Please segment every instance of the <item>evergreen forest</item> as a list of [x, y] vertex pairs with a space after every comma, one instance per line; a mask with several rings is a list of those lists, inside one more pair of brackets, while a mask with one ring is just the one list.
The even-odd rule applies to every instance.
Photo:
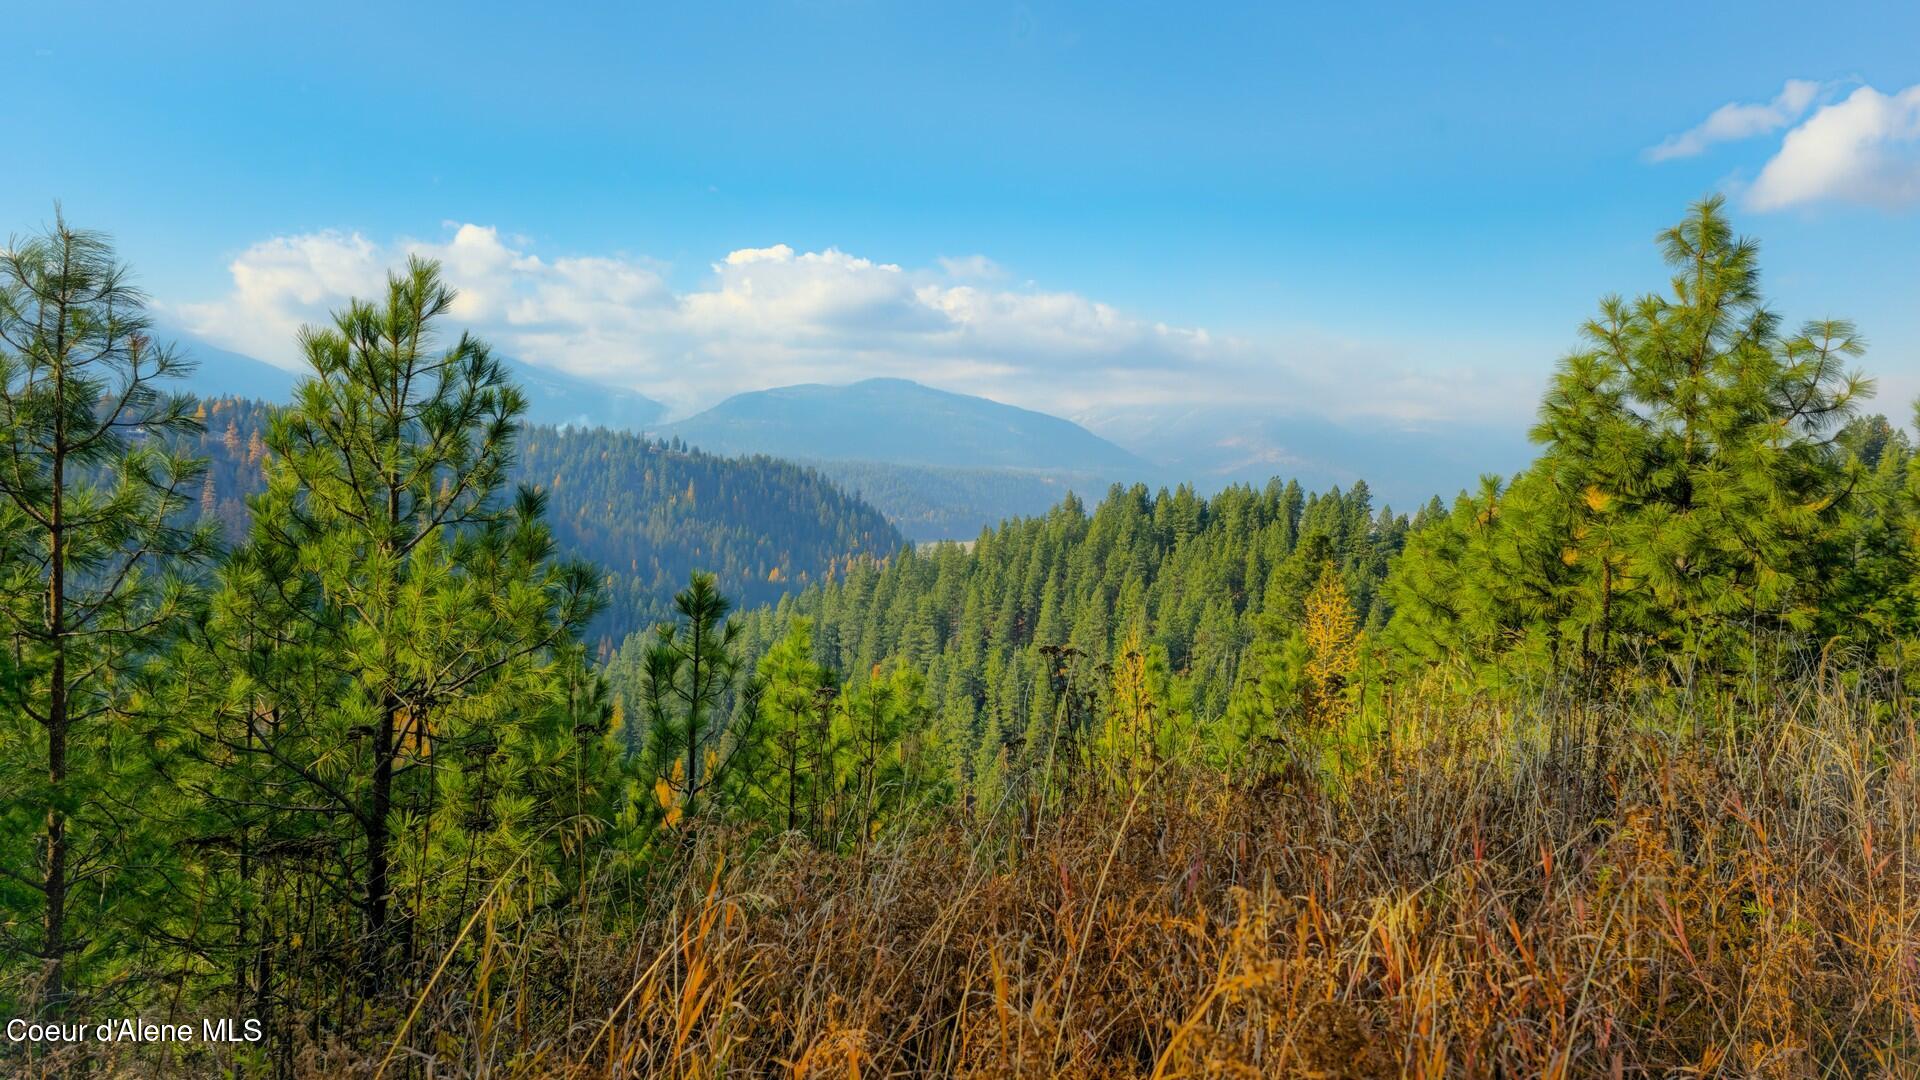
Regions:
[[[837, 566], [859, 555], [886, 557], [905, 542], [878, 512], [802, 466], [762, 456], [724, 459], [675, 443], [618, 431], [523, 425], [513, 460], [513, 483], [538, 485], [550, 498], [548, 516], [559, 545], [593, 562], [603, 575], [600, 588], [608, 600], [583, 636], [601, 658], [628, 635], [667, 617], [672, 595], [697, 570], [713, 574], [728, 594], [744, 604], [767, 604], [796, 588], [833, 575]], [[262, 463], [273, 406], [245, 399], [217, 398], [201, 401], [194, 411], [198, 426], [168, 440], [175, 451], [206, 463], [191, 516], [218, 523], [228, 543], [244, 542], [249, 526], [249, 500], [266, 486]]]
[[[177, 389], [193, 359], [153, 333], [150, 306], [106, 236], [59, 221], [0, 250], [0, 1013], [40, 1033], [0, 1043], [7, 1076], [356, 1077], [1081, 1076], [1913, 1076], [1920, 1051], [1920, 472], [1907, 403], [1877, 401], [1864, 332], [1841, 318], [1790, 319], [1767, 302], [1759, 248], [1710, 197], [1655, 238], [1668, 276], [1604, 298], [1545, 377], [1526, 468], [1404, 508], [1379, 504], [1364, 482], [1315, 492], [1285, 478], [1211, 491], [1120, 482], [1077, 494], [1035, 478], [1046, 503], [962, 542], [912, 543], [856, 491], [945, 523], [997, 477], [735, 458], [621, 432], [527, 425], [528, 396], [487, 342], [464, 330], [440, 265], [417, 257], [296, 340], [306, 370], [287, 402], [192, 398]], [[92, 1027], [125, 1016], [155, 1026], [147, 1036], [99, 1040]]]

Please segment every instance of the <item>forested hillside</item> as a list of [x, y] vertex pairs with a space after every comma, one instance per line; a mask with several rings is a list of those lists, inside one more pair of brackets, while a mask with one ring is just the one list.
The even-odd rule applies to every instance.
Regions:
[[[891, 392], [898, 400], [861, 400], [866, 412], [852, 416], [834, 391], [852, 392], [854, 388], [818, 388], [820, 400], [782, 424], [815, 424], [833, 432], [833, 437], [795, 437], [788, 431], [776, 439], [752, 426], [737, 431], [739, 415], [702, 431], [714, 440], [694, 439], [696, 449], [750, 455], [763, 452], [811, 466], [844, 489], [875, 506], [910, 540], [969, 539], [1007, 517], [1042, 514], [1068, 491], [1098, 492], [1114, 479], [1140, 480], [1137, 466], [1100, 473], [1060, 468], [1060, 452], [1073, 456], [1079, 443], [1049, 438], [1066, 422], [981, 400], [896, 383], [867, 390], [883, 399]], [[527, 398], [526, 424], [571, 430], [600, 428], [637, 435], [656, 424], [663, 407], [636, 392], [571, 376], [552, 368], [503, 359], [503, 364]], [[175, 343], [195, 366], [182, 380], [184, 388], [209, 401], [234, 397], [277, 402], [288, 398], [299, 375], [286, 369], [161, 328], [155, 337]], [[842, 427], [874, 427], [876, 410], [890, 412], [889, 445], [868, 439], [859, 446], [882, 457], [861, 460], [829, 457], [853, 444], [836, 443]], [[977, 459], [987, 453], [1023, 452], [1027, 467], [909, 464], [930, 443], [944, 443], [939, 452]], [[1014, 446], [994, 446], [982, 451], [977, 425], [998, 417], [1002, 428], [1032, 427]], [[952, 401], [962, 402], [973, 423], [955, 423], [939, 414], [953, 409]], [[217, 462], [221, 492], [231, 488]], [[792, 403], [775, 392], [776, 405]]]
[[[1709, 199], [1658, 238], [1673, 276], [1657, 293], [1604, 301], [1542, 396], [1529, 468], [1403, 515], [1375, 505], [1368, 489], [1120, 487], [985, 531], [972, 545], [899, 546], [874, 513], [803, 468], [757, 459], [735, 462], [611, 434], [525, 427], [526, 399], [483, 340], [448, 331], [455, 295], [420, 258], [298, 340], [311, 375], [280, 414], [166, 393], [180, 375], [104, 238], [59, 224], [0, 255], [0, 913], [0, 1012], [34, 1019], [42, 1035], [0, 1047], [8, 1074], [219, 1076], [1367, 1076], [1909, 1076], [1920, 1039], [1920, 736], [1920, 461], [1906, 432], [1863, 410], [1862, 337], [1839, 319], [1788, 325], [1762, 301], [1756, 249]], [[121, 1014], [180, 1024], [220, 1015], [257, 1021], [260, 1040], [89, 1041], [72, 1026]], [[590, 625], [610, 603], [665, 616], [597, 664]], [[671, 558], [733, 574], [694, 573], [663, 610], [621, 595], [671, 578]], [[823, 561], [801, 582], [789, 545]]]
[[623, 432], [532, 427], [523, 435], [515, 475], [548, 491], [556, 539], [607, 573], [607, 609], [594, 628], [617, 643], [625, 630], [642, 628], [670, 613], [672, 596], [696, 570], [714, 574], [728, 593], [751, 605], [766, 603], [824, 577], [857, 556], [885, 555], [902, 547], [905, 541], [875, 508], [847, 494], [810, 468], [763, 456], [728, 458]]
[[[839, 577], [742, 616], [741, 655], [751, 662], [773, 648], [796, 618], [809, 621], [815, 660], [847, 678], [884, 667], [909, 669], [925, 679], [931, 741], [941, 746], [956, 785], [995, 775], [1006, 753], [1019, 765], [1022, 746], [1043, 755], [1061, 709], [1073, 709], [1072, 724], [1107, 711], [1115, 670], [1135, 657], [1160, 694], [1204, 728], [1224, 726], [1235, 687], [1295, 623], [1324, 566], [1332, 565], [1364, 625], [1378, 631], [1391, 613], [1380, 586], [1410, 527], [1422, 525], [1438, 505], [1414, 519], [1373, 507], [1365, 485], [1315, 496], [1276, 481], [1260, 491], [1236, 486], [1204, 500], [1185, 487], [1169, 492], [1115, 486], [1092, 511], [1072, 497], [1044, 516], [1007, 522], [969, 546], [946, 544], [904, 551], [891, 560], [858, 559]], [[638, 701], [645, 678], [645, 640], [634, 640], [615, 657], [609, 673], [617, 693]]]
[[[905, 542], [876, 509], [840, 490], [812, 469], [765, 457], [723, 458], [627, 432], [530, 425], [520, 434], [512, 476], [546, 492], [548, 515], [557, 543], [600, 568], [607, 604], [588, 629], [588, 643], [602, 649], [668, 615], [672, 596], [696, 569], [714, 574], [727, 592], [750, 604], [766, 603], [827, 575], [857, 555], [887, 555]], [[197, 406], [204, 429], [180, 443], [188, 452], [209, 462], [197, 494], [199, 512], [218, 521], [230, 542], [243, 538], [247, 530], [246, 497], [262, 490], [268, 407], [252, 401], [215, 398]]]
[[[1818, 319], [1786, 333], [1759, 298], [1755, 245], [1735, 237], [1713, 201], [1662, 240], [1685, 274], [1674, 298], [1608, 299], [1585, 332], [1590, 347], [1558, 366], [1531, 434], [1542, 454], [1514, 478], [1490, 476], [1448, 505], [1434, 497], [1411, 518], [1373, 509], [1367, 484], [1310, 497], [1295, 483], [1230, 488], [1214, 497], [1116, 486], [1091, 513], [1071, 497], [1044, 516], [1008, 522], [969, 546], [937, 545], [852, 565], [843, 576], [741, 617], [741, 654], [750, 661], [767, 653], [801, 620], [820, 669], [856, 683], [886, 670], [923, 676], [931, 742], [960, 789], [998, 782], [1006, 767], [1035, 768], [1060, 737], [1111, 711], [1128, 663], [1160, 714], [1218, 760], [1303, 718], [1365, 718], [1370, 689], [1418, 684], [1591, 693], [1756, 695], [1758, 682], [1775, 688], [1815, 646], [1898, 681], [1915, 661], [1911, 438], [1881, 415], [1859, 415], [1873, 383], [1847, 366], [1865, 351], [1851, 323]], [[615, 691], [631, 697], [644, 682], [642, 643], [628, 643], [609, 671]]]

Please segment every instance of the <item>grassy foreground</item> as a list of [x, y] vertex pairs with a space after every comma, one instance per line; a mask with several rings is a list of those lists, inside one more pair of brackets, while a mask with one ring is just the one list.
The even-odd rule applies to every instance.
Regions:
[[[303, 1076], [568, 1077], [663, 1076], [1920, 1076], [1920, 838], [1913, 720], [1843, 693], [1809, 693], [1767, 715], [1655, 723], [1643, 714], [1470, 707], [1400, 715], [1393, 738], [1352, 750], [1336, 784], [1286, 763], [1281, 747], [1249, 783], [1203, 768], [1166, 767], [1134, 792], [1081, 791], [1004, 813], [988, 828], [942, 819], [888, 834], [863, 851], [832, 854], [716, 829], [690, 834], [674, 882], [643, 890], [658, 906], [496, 934], [489, 900], [397, 1041], [398, 1011], [279, 1050], [282, 1065]], [[108, 1068], [146, 1076], [158, 1060], [122, 1056]], [[220, 1062], [176, 1057], [174, 1067], [213, 1074]]]

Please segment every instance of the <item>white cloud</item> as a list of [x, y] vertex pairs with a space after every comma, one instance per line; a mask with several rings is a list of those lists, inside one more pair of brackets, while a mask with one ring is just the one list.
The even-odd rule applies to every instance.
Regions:
[[1803, 115], [1819, 93], [1820, 83], [1796, 79], [1787, 81], [1779, 94], [1769, 103], [1729, 103], [1718, 108], [1701, 123], [1685, 132], [1671, 136], [1644, 152], [1648, 160], [1656, 162], [1698, 155], [1715, 143], [1741, 140], [1767, 134], [1787, 126]]
[[265, 239], [231, 262], [232, 289], [216, 300], [172, 307], [183, 329], [217, 344], [298, 369], [296, 333], [302, 324], [321, 324], [351, 296], [378, 296], [387, 271], [413, 253], [438, 259], [459, 295], [453, 315], [506, 355], [640, 390], [686, 412], [735, 392], [800, 382], [839, 382], [893, 375], [1059, 414], [1128, 405], [1227, 402], [1290, 411], [1338, 412], [1408, 421], [1523, 415], [1534, 386], [1510, 396], [1465, 373], [1425, 373], [1400, 350], [1321, 340], [1265, 343], [1149, 320], [1077, 293], [1000, 285], [1005, 273], [984, 255], [941, 260], [931, 268], [907, 268], [838, 251], [798, 252], [784, 244], [734, 250], [718, 260], [698, 287], [676, 290], [654, 261], [622, 255], [540, 257], [525, 240], [484, 225], [448, 222], [442, 239], [375, 243], [361, 234], [332, 231]]
[[235, 349], [292, 367], [294, 335], [304, 322], [317, 321], [331, 304], [351, 295], [370, 295], [379, 284], [386, 264], [384, 253], [362, 235], [327, 231], [272, 239], [254, 245], [229, 265], [234, 287], [227, 297], [215, 302], [182, 306], [181, 314], [186, 327], [197, 332], [218, 326], [219, 333], [206, 335]]
[[1824, 106], [1791, 131], [1745, 193], [1746, 202], [1756, 210], [1773, 210], [1817, 202], [1845, 202], [1892, 209], [1920, 203], [1920, 84], [1890, 95], [1863, 86], [1841, 101]]
[[757, 248], [739, 249], [728, 254], [725, 261], [728, 265], [743, 265], [758, 262], [790, 262], [794, 253], [788, 245], [778, 244], [768, 248]]

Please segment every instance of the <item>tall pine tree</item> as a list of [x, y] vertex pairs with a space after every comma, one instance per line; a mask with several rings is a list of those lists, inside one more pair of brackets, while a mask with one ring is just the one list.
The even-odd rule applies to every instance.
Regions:
[[[1590, 347], [1563, 360], [1545, 397], [1533, 436], [1543, 449], [1537, 463], [1503, 490], [1484, 492], [1411, 546], [1391, 589], [1404, 622], [1395, 635], [1427, 656], [1464, 649], [1481, 662], [1499, 655], [1509, 670], [1581, 671], [1597, 678], [1632, 660], [1654, 677], [1691, 685], [1699, 677], [1762, 669], [1765, 648], [1784, 646], [1811, 627], [1833, 577], [1825, 542], [1852, 491], [1854, 476], [1832, 437], [1872, 386], [1845, 368], [1864, 348], [1850, 323], [1811, 321], [1790, 334], [1762, 300], [1755, 242], [1735, 236], [1718, 197], [1703, 201], [1658, 240], [1673, 273], [1669, 292], [1628, 301], [1609, 296], [1583, 331]], [[1452, 559], [1458, 571], [1432, 565], [1435, 558]]]
[[163, 451], [161, 438], [197, 428], [193, 401], [163, 389], [188, 366], [174, 351], [153, 342], [143, 300], [105, 238], [57, 222], [42, 235], [11, 240], [0, 254], [0, 607], [8, 646], [0, 667], [0, 839], [0, 942], [6, 953], [6, 991], [48, 1009], [60, 1009], [124, 951], [127, 920], [149, 907], [151, 879], [133, 868], [156, 863], [139, 845], [149, 835], [141, 799], [145, 786], [129, 775], [140, 755], [133, 693], [160, 643], [184, 614], [184, 587], [173, 572], [214, 552], [212, 533], [178, 525], [199, 486], [201, 464]]
[[465, 334], [441, 349], [437, 325], [454, 301], [435, 264], [416, 260], [390, 280], [383, 303], [352, 302], [327, 327], [301, 333], [310, 374], [263, 441], [267, 489], [252, 501], [252, 534], [224, 568], [210, 618], [179, 659], [183, 714], [191, 720], [174, 772], [210, 813], [201, 848], [233, 852], [232, 866], [206, 869], [216, 880], [238, 879], [229, 948], [269, 955], [305, 940], [300, 963], [324, 963], [372, 995], [389, 990], [430, 937], [509, 866], [521, 864], [580, 793], [563, 782], [580, 755], [599, 753], [606, 716], [574, 672], [583, 661], [572, 640], [598, 606], [593, 570], [558, 558], [535, 490], [503, 497], [523, 400], [485, 344]]

